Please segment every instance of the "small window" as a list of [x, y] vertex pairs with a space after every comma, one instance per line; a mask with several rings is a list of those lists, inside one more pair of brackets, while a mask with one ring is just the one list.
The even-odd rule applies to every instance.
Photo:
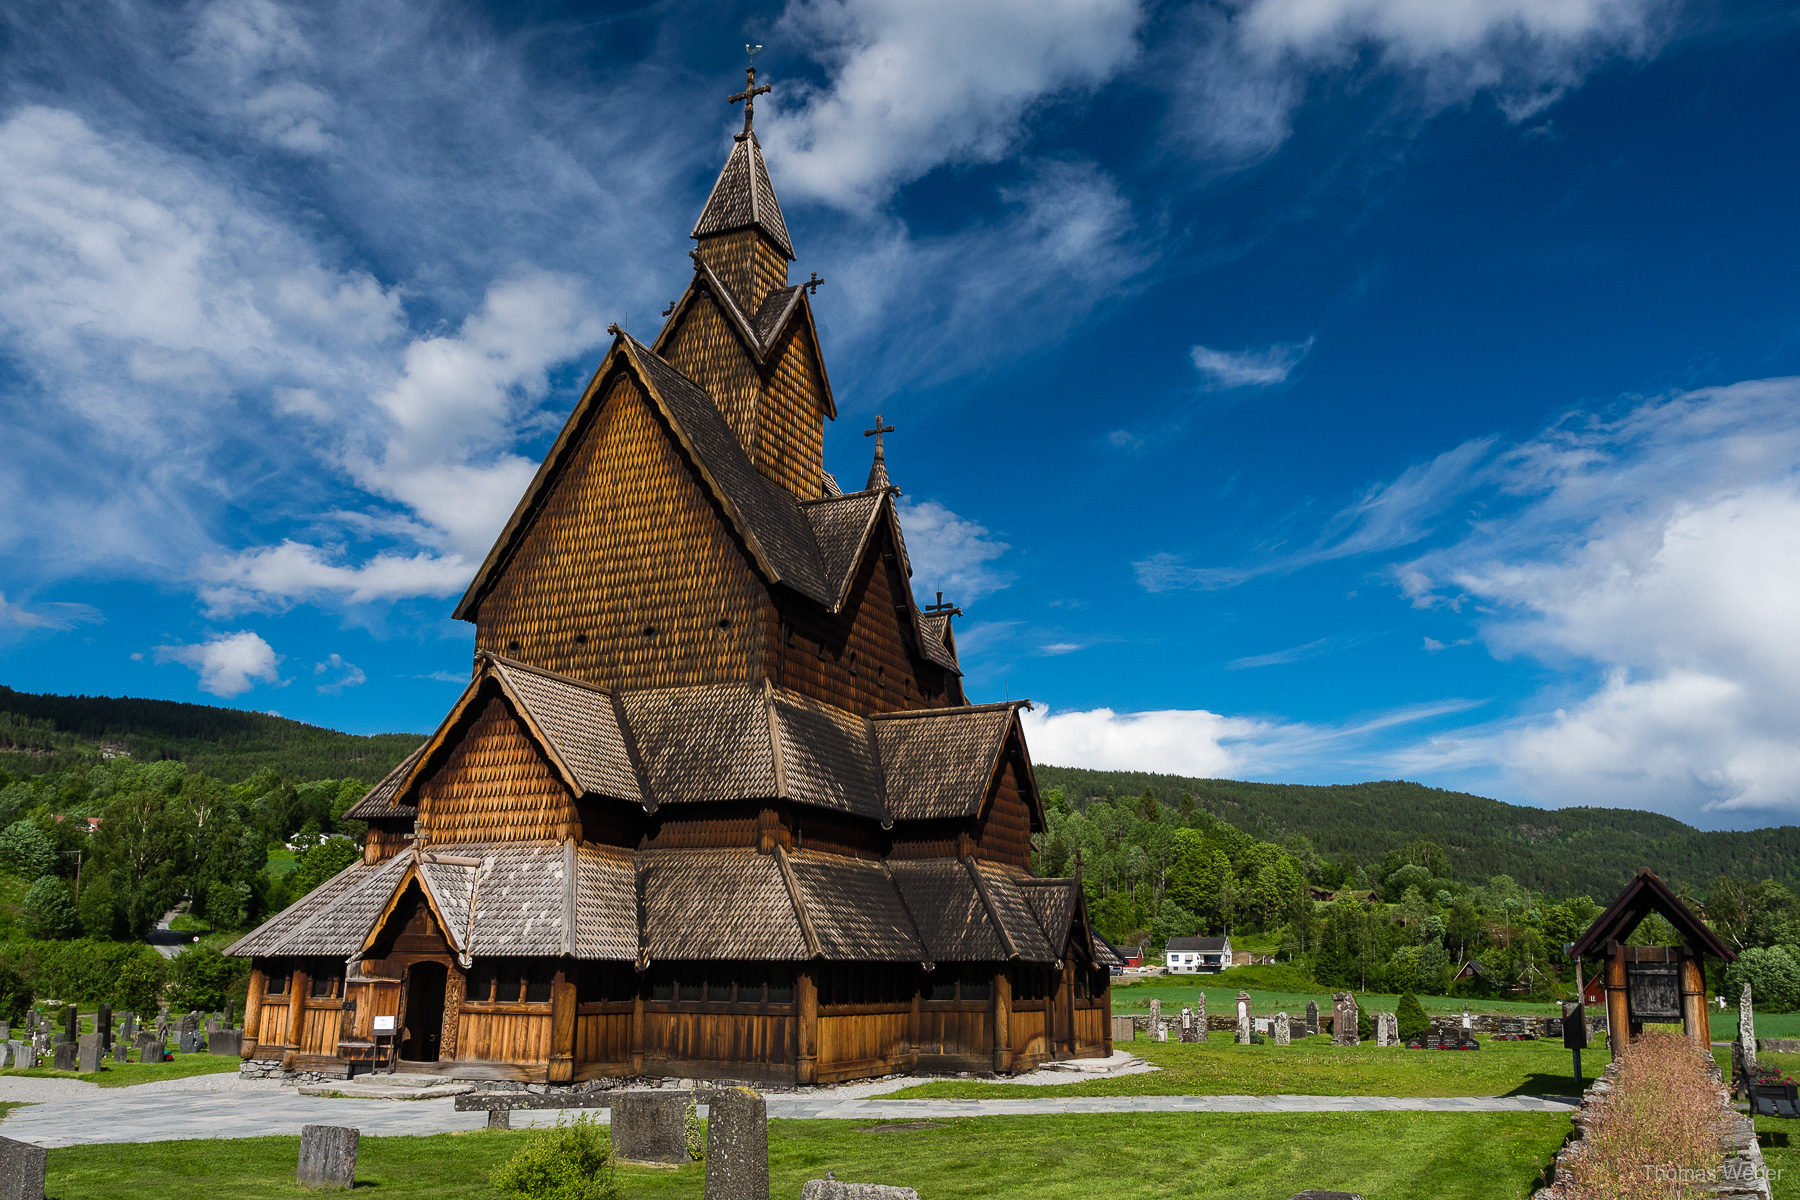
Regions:
[[466, 1000], [474, 1002], [488, 1002], [492, 1000], [495, 985], [496, 967], [495, 961], [490, 959], [475, 960], [468, 976], [465, 995]]
[[941, 968], [931, 974], [928, 997], [931, 1001], [954, 1001], [957, 997], [957, 980], [947, 969]]
[[269, 995], [284, 995], [289, 991], [291, 973], [289, 968], [282, 967], [269, 970], [265, 975], [266, 981], [265, 992]]
[[960, 999], [967, 1001], [988, 1001], [991, 997], [992, 986], [991, 975], [972, 971], [961, 980]]
[[664, 971], [656, 974], [652, 979], [650, 989], [650, 997], [651, 1001], [670, 1002], [676, 998], [676, 986], [674, 977], [671, 973]]
[[681, 964], [677, 974], [677, 999], [681, 1001], [696, 1002], [705, 1000], [706, 979], [704, 972], [695, 964]]
[[553, 964], [545, 962], [533, 962], [527, 967], [524, 1000], [529, 1003], [546, 1003], [551, 1000], [555, 974], [555, 968]]
[[313, 975], [310, 984], [309, 994], [312, 999], [326, 999], [334, 996], [337, 979], [336, 974], [327, 974], [322, 971]]
[[718, 1003], [731, 1003], [734, 999], [736, 974], [731, 963], [711, 963], [705, 967], [706, 1000]]
[[577, 997], [579, 1002], [631, 1002], [637, 995], [637, 974], [629, 965], [621, 963], [586, 961], [579, 964], [577, 979]]
[[773, 1004], [790, 1004], [793, 999], [793, 977], [791, 969], [782, 963], [769, 967], [767, 982], [767, 1002]]
[[497, 966], [494, 1001], [501, 1003], [517, 1003], [520, 998], [523, 980], [521, 964], [518, 960], [501, 960]]

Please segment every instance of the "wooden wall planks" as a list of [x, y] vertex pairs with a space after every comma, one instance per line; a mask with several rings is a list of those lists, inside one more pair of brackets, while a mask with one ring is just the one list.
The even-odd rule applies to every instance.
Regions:
[[437, 842], [498, 841], [554, 839], [580, 835], [580, 824], [573, 798], [549, 761], [521, 725], [508, 700], [494, 693], [480, 709], [477, 717], [441, 762], [417, 787], [419, 828]]

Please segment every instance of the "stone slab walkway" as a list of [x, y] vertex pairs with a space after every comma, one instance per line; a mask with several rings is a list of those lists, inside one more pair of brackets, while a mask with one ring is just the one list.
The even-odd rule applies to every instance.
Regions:
[[[456, 1113], [452, 1099], [399, 1102], [298, 1096], [294, 1089], [192, 1088], [152, 1092], [139, 1088], [102, 1089], [92, 1088], [78, 1099], [57, 1097], [15, 1111], [0, 1124], [0, 1135], [48, 1147], [98, 1143], [298, 1135], [303, 1125], [318, 1123], [352, 1126], [371, 1136], [415, 1135], [482, 1129], [487, 1121], [484, 1112]], [[850, 1098], [825, 1093], [774, 1093], [767, 1095], [769, 1117], [885, 1121], [1015, 1115], [1186, 1113], [1431, 1112], [1570, 1111], [1574, 1098], [1505, 1097], [1430, 1098], [1271, 1096], [1052, 1097], [985, 1100]], [[514, 1128], [554, 1123], [556, 1112], [540, 1110], [513, 1114]]]

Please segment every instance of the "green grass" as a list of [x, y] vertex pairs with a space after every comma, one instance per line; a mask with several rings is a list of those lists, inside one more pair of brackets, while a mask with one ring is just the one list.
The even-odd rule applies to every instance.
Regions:
[[84, 1074], [41, 1067], [0, 1069], [0, 1077], [76, 1078], [92, 1082], [101, 1087], [124, 1087], [163, 1080], [239, 1071], [241, 1060], [234, 1056], [217, 1056], [204, 1054], [178, 1055], [168, 1062], [145, 1064], [134, 1062], [120, 1064], [107, 1061], [100, 1072]]
[[212, 931], [211, 925], [204, 920], [186, 913], [181, 913], [170, 920], [168, 928], [173, 931], [195, 934], [204, 934]]
[[1769, 1117], [1756, 1117], [1755, 1123], [1766, 1166], [1770, 1175], [1772, 1193], [1776, 1200], [1791, 1200], [1800, 1196], [1800, 1130], [1795, 1121]]
[[[770, 1127], [771, 1195], [790, 1198], [829, 1169], [839, 1178], [915, 1187], [928, 1200], [1028, 1196], [1036, 1200], [1090, 1200], [1098, 1182], [1110, 1200], [1137, 1200], [1176, 1195], [1241, 1200], [1282, 1200], [1308, 1187], [1344, 1189], [1382, 1197], [1429, 1196], [1437, 1200], [1510, 1200], [1528, 1195], [1570, 1126], [1561, 1114], [1168, 1114], [1001, 1117], [887, 1125], [842, 1121], [774, 1121]], [[146, 1196], [180, 1195], [186, 1200], [309, 1195], [294, 1182], [297, 1137], [81, 1146], [50, 1151], [47, 1191], [61, 1200], [139, 1200]], [[403, 1197], [496, 1200], [486, 1175], [531, 1135], [520, 1132], [361, 1139], [357, 1177], [385, 1200]], [[619, 1168], [617, 1180], [622, 1198], [700, 1198], [705, 1174], [699, 1165], [678, 1169]]]
[[[1209, 1014], [1233, 1013], [1238, 987], [1201, 987], [1198, 981], [1180, 986], [1133, 983], [1113, 987], [1113, 1012], [1122, 1014], [1147, 1013], [1151, 998], [1161, 999], [1165, 1016], [1178, 1015], [1181, 1006], [1192, 1006], [1203, 990], [1206, 995]], [[1539, 1017], [1560, 1016], [1560, 1004], [1542, 1001], [1509, 1001], [1420, 996], [1420, 1003], [1428, 1014], [1441, 1015], [1461, 1014], [1465, 1006], [1473, 1013]], [[1261, 1016], [1283, 1011], [1303, 1017], [1308, 1000], [1319, 1003], [1322, 1018], [1331, 1012], [1331, 992], [1291, 992], [1248, 989], [1252, 1012]], [[1399, 999], [1396, 995], [1356, 993], [1359, 1008], [1394, 1012]], [[1762, 1017], [1758, 1016], [1758, 1031], [1762, 1032]], [[1715, 1013], [1715, 1037], [1719, 1027]]]
[[[1214, 1032], [1203, 1045], [1135, 1041], [1123, 1045], [1161, 1069], [1155, 1072], [1068, 1084], [1033, 1087], [959, 1080], [922, 1084], [894, 1093], [896, 1097], [1016, 1098], [1044, 1096], [1193, 1095], [1319, 1095], [1424, 1097], [1576, 1094], [1570, 1052], [1554, 1041], [1498, 1042], [1483, 1038], [1481, 1051], [1415, 1051], [1366, 1043], [1353, 1047], [1335, 1047], [1322, 1035], [1284, 1047], [1271, 1044], [1239, 1046], [1231, 1033]], [[1583, 1079], [1596, 1078], [1607, 1062], [1603, 1047], [1583, 1052]]]
[[294, 870], [297, 864], [296, 854], [282, 843], [272, 843], [269, 849], [265, 873], [272, 879], [278, 879]]
[[[1754, 1019], [1756, 1035], [1760, 1037], [1795, 1038], [1800, 1037], [1800, 1012], [1786, 1013], [1773, 1013], [1757, 1012]], [[1738, 1025], [1737, 1010], [1735, 1004], [1722, 1012], [1715, 1009], [1711, 1012], [1709, 1022], [1712, 1038], [1716, 1041], [1729, 1041], [1736, 1037]]]

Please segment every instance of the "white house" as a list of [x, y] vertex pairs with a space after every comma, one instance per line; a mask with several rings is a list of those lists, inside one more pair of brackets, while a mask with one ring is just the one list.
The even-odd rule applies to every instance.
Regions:
[[1169, 939], [1165, 948], [1165, 964], [1169, 974], [1217, 973], [1232, 966], [1233, 953], [1229, 937], [1179, 937]]

